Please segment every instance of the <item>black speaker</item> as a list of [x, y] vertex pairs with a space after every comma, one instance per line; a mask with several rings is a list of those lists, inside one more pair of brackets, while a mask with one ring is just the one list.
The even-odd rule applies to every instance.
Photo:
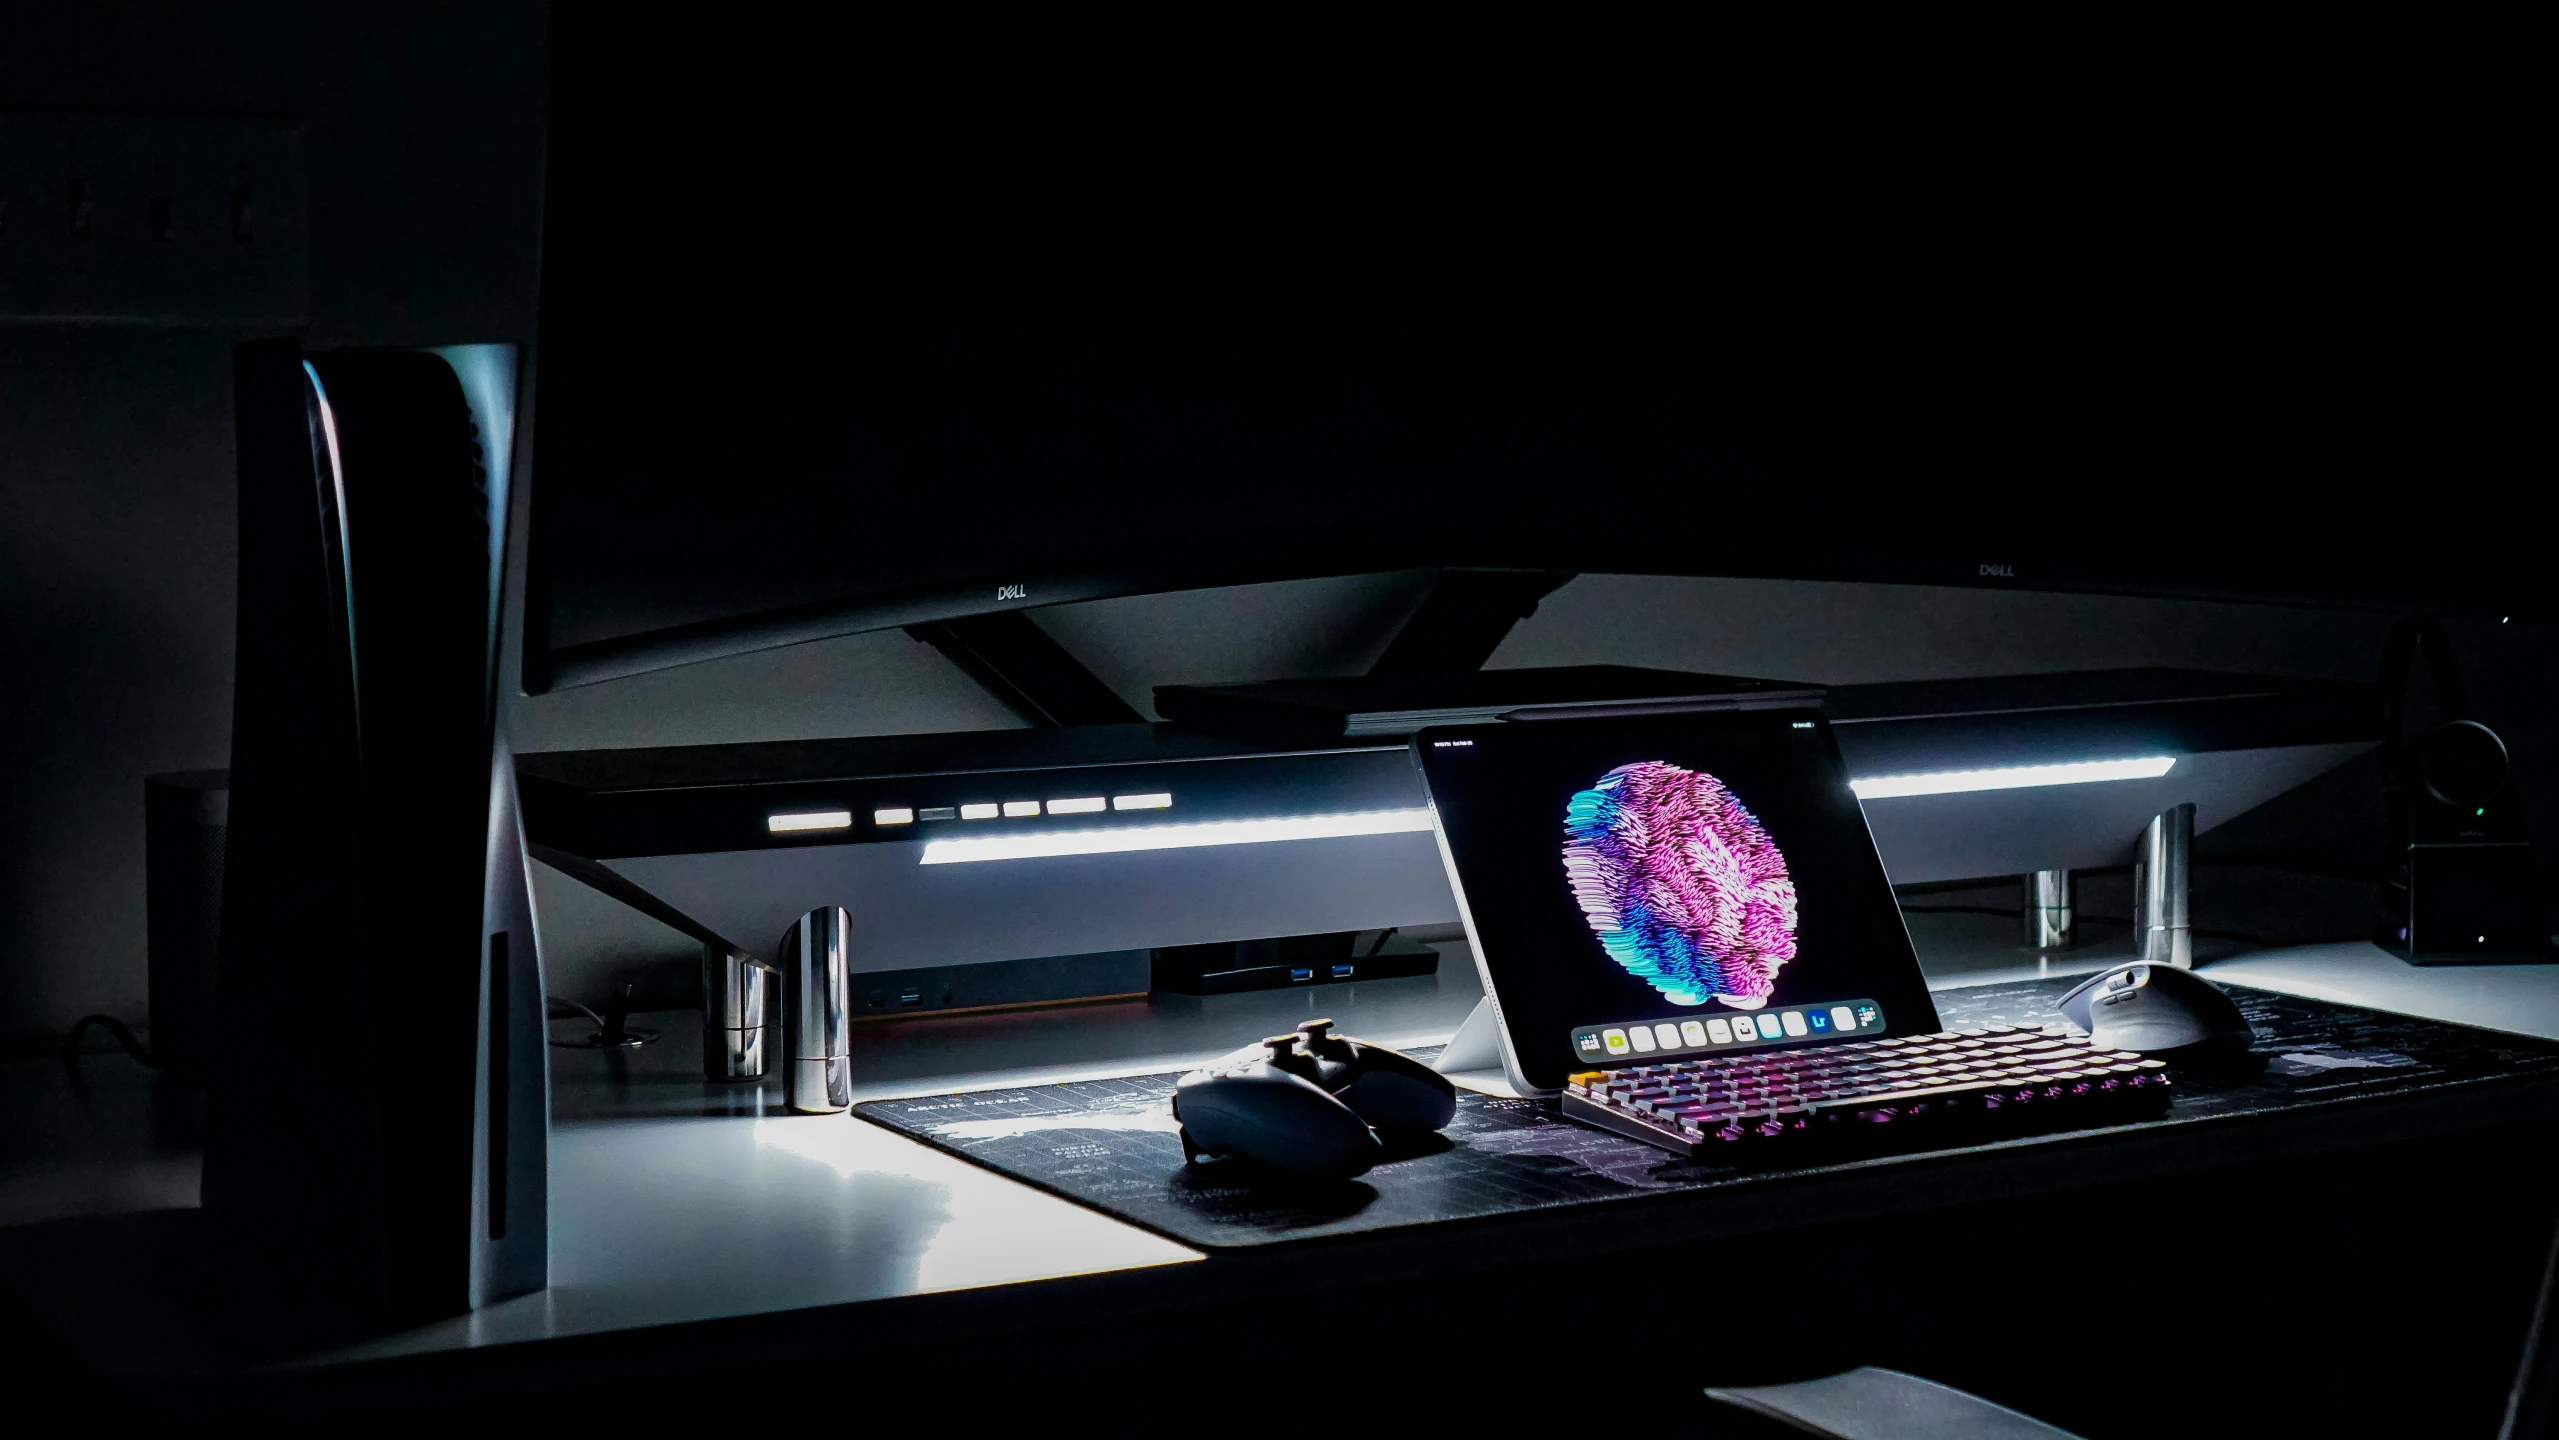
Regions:
[[158, 774], [145, 778], [146, 864], [146, 912], [150, 1051], [156, 1063], [190, 1072], [208, 1072], [212, 1062], [215, 970], [220, 928], [229, 799], [228, 771], [208, 770]]
[[[2466, 687], [2447, 636], [2438, 622], [2412, 619], [2395, 627], [2385, 647], [2381, 684], [2385, 707], [2384, 790], [2397, 856], [2380, 942], [2414, 965], [2548, 961], [2552, 950], [2523, 805], [2503, 737], [2470, 714]], [[2430, 682], [2435, 722], [2410, 736], [2409, 691], [2420, 663]]]
[[510, 755], [497, 727], [495, 678], [513, 399], [511, 349], [302, 351], [289, 340], [244, 345], [234, 352], [240, 518], [239, 638], [213, 1078], [203, 1196], [229, 1301], [255, 1312], [253, 1332], [284, 1353], [448, 1315], [546, 1283], [545, 1178], [547, 1083], [541, 983]]

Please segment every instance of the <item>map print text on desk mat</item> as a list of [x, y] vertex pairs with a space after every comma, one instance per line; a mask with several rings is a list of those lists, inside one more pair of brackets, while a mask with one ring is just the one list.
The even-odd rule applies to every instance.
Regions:
[[[855, 1113], [1010, 1176], [1198, 1247], [1230, 1248], [1604, 1202], [1634, 1196], [1763, 1184], [1800, 1171], [1755, 1171], [1684, 1161], [1652, 1146], [1563, 1120], [1550, 1103], [1488, 1097], [1461, 1090], [1456, 1118], [1441, 1135], [1411, 1145], [1357, 1180], [1319, 1186], [1275, 1186], [1219, 1164], [1186, 1165], [1168, 1103], [1178, 1075], [1165, 1074], [865, 1103]], [[2559, 1044], [2234, 987], [2229, 992], [2258, 1034], [2256, 1049], [2268, 1056], [2328, 1057], [2329, 1063], [2288, 1063], [2253, 1074], [2193, 1075], [2179, 1071], [2168, 1125], [2279, 1110], [2374, 1093], [2405, 1092], [2513, 1075], [2559, 1072]], [[1940, 992], [1935, 998], [1943, 1024], [2039, 1026], [2059, 1019], [2052, 1007], [2075, 977]]]

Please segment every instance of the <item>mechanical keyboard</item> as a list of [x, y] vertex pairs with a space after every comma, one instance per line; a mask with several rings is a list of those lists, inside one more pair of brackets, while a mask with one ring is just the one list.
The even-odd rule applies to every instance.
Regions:
[[2167, 1108], [2171, 1094], [2165, 1063], [2125, 1051], [2103, 1050], [2058, 1026], [2037, 1030], [1995, 1026], [1573, 1074], [1561, 1101], [1564, 1115], [1695, 1158], [1741, 1161], [1784, 1160], [1824, 1141], [1906, 1151], [2034, 1130], [2080, 1128], [2154, 1116]]

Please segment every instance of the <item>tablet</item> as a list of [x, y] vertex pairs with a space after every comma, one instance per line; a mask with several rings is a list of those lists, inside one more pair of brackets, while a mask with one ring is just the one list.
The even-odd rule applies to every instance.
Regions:
[[1508, 1079], [1522, 1093], [1555, 1093], [1573, 1072], [1937, 1031], [1940, 1025], [1907, 931], [1827, 724], [1816, 710], [1766, 710], [1620, 719], [1573, 719], [1426, 728], [1413, 737], [1443, 860], [1497, 1020]]

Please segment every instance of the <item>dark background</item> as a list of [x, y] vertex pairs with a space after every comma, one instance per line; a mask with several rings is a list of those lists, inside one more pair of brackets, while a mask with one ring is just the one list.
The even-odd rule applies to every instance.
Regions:
[[[2537, 763], [2555, 707], [2532, 510], [2552, 481], [2547, 90], [2534, 16], [2251, 16], [2198, 8], [2098, 10], [1915, 4], [1439, 10], [1377, 33], [1374, 64], [1479, 98], [1484, 124], [1367, 165], [1391, 182], [1382, 210], [1462, 193], [1492, 223], [1452, 265], [1542, 275], [1565, 316], [1701, 316], [1701, 347], [1777, 434], [1881, 456], [1818, 483], [1822, 524], [1999, 551], [2024, 568], [2124, 553], [2174, 566], [2225, 553], [2385, 578], [2408, 568], [2513, 587], [2516, 617], [2455, 626], [2482, 714], [2515, 744], [2544, 838], [2559, 830]], [[141, 777], [225, 762], [234, 633], [229, 332], [0, 324], [0, 894], [0, 1046], [41, 1049], [84, 1012], [143, 1013]], [[310, 153], [313, 345], [537, 341], [552, 20], [538, 5], [127, 2], [0, 9], [0, 111], [294, 117]], [[2387, 614], [1920, 585], [1584, 577], [1550, 597], [1492, 664], [1619, 663], [1841, 683], [2164, 663], [2339, 679], [2371, 676]], [[733, 7], [685, 16], [681, 48], [650, 74], [661, 157], [613, 215], [608, 245], [646, 278], [628, 304], [707, 334], [789, 332], [826, 347], [824, 288], [787, 264], [881, 186], [875, 171], [776, 168], [781, 146], [722, 142], [757, 92], [811, 108], [914, 89], [841, 43], [847, 19]], [[508, 702], [520, 750], [1003, 728], [1019, 723], [931, 649], [890, 631]], [[1415, 605], [1423, 578], [1402, 572], [1056, 607], [1033, 619], [1144, 715], [1154, 686], [1358, 673]], [[980, 131], [1019, 138], [1011, 176], [1101, 126], [1177, 151], [1183, 127], [1130, 112], [1103, 70], [1077, 85], [1055, 115], [999, 127], [950, 102], [866, 121], [861, 144], [925, 172]], [[970, 8], [926, 77], [1016, 74], [1039, 59], [1116, 46], [1123, 72], [1183, 41], [1176, 11], [1098, 20]], [[677, 938], [543, 871], [546, 960], [563, 990], [591, 999], [627, 959], [689, 954]], [[1564, 537], [1636, 535], [1691, 515], [1728, 557], [1760, 552], [1723, 491], [1645, 510], [1576, 475]], [[1053, 237], [990, 269], [989, 296], [1033, 294], [1068, 316], [1108, 308], [1040, 258], [1071, 255], [1026, 207], [1017, 226]], [[1300, 57], [1339, 17], [1278, 8], [1215, 21], [1229, 51]], [[1347, 78], [1296, 90], [1335, 133], [1355, 126], [1364, 43], [1313, 55]], [[1207, 107], [1241, 104], [1236, 68], [1150, 63]], [[852, 568], [873, 551], [811, 541], [805, 524], [774, 541], [773, 558]], [[1379, 249], [1349, 224], [1307, 243], [1316, 268]], [[1207, 315], [1273, 311], [1239, 283]], [[523, 476], [537, 495], [580, 481], [535, 464]], [[627, 426], [661, 434], [668, 412], [628, 406]], [[533, 433], [554, 376], [534, 354]], [[2281, 860], [2294, 838], [2252, 836], [2252, 856]], [[1505, 156], [1506, 182], [1449, 160]], [[1809, 480], [1769, 487], [1796, 515]]]
[[[1830, 509], [1922, 537], [1993, 540], [2025, 564], [2100, 551], [2485, 577], [2521, 595], [2514, 623], [2456, 626], [2488, 716], [2531, 766], [2557, 744], [2537, 511], [2553, 480], [2547, 36], [2529, 9], [2259, 14], [2218, 6], [1757, 5], [1483, 11], [1518, 104], [1515, 248], [1577, 272], [1576, 290], [1633, 313], [1695, 288], [1752, 343], [1738, 372], [1813, 376], [1816, 428], [1779, 403], [1774, 431], [1884, 456], [1824, 491]], [[1631, 1255], [1612, 1271], [1670, 1287], [1746, 1263], [1783, 1315], [1718, 1335], [1711, 1378], [1754, 1384], [1867, 1361], [1900, 1365], [2089, 1432], [2489, 1429], [2548, 1229], [2543, 1134], [2295, 1164], [2247, 1192], [2221, 1178], [1923, 1216], [1775, 1255]], [[82, 1012], [142, 1013], [142, 775], [224, 763], [233, 643], [230, 333], [0, 325], [0, 1046], [46, 1048]], [[548, 109], [546, 11], [513, 3], [99, 2], [0, 7], [0, 110], [295, 116], [311, 154], [314, 345], [536, 341]], [[1588, 579], [1559, 590], [1495, 657], [1495, 665], [1613, 662], [1846, 683], [2149, 663], [2367, 679], [2388, 617], [2340, 611], [1890, 584]], [[992, 729], [1017, 723], [929, 649], [894, 633], [850, 638], [509, 703], [521, 749]], [[1144, 714], [1152, 686], [1358, 672], [1414, 605], [1417, 579], [1393, 575], [1063, 607], [1034, 619]], [[675, 149], [619, 214], [621, 244], [680, 281], [718, 264], [745, 297], [782, 290], [773, 325], [810, 310], [782, 246], [834, 223], [861, 176], [763, 173], [753, 147]], [[808, 10], [694, 9], [690, 49], [661, 72], [667, 130], [706, 134], [765, 67], [829, 54]], [[1020, 1346], [1019, 1394], [1079, 1394], [1143, 1356], [1297, 1322], [1265, 1301], [1132, 1331], [1067, 1323]], [[1492, 1352], [1474, 1331], [1417, 1324], [1313, 1378], [1337, 1407], [1409, 1375], [1474, 1375]], [[577, 943], [667, 944], [572, 886], [543, 881], [546, 966], [571, 995], [628, 954]], [[1418, 1386], [1415, 1420], [1538, 1404], [1587, 1425], [1592, 1366], [1550, 1358], [1503, 1387]], [[619, 1367], [526, 1362], [577, 1391], [537, 1414], [575, 1424], [699, 1358], [680, 1334]], [[1593, 1277], [1579, 1264], [1442, 1293], [1426, 1312], [1579, 1314]], [[2265, 1382], [2214, 1395], [2092, 1338], [2133, 1332], [2244, 1352]], [[2096, 1269], [2125, 1239], [2124, 1216], [2199, 1217], [2168, 1295]], [[1147, 1403], [1195, 1418], [1233, 1409], [1231, 1372], [1205, 1363], [1150, 1370]], [[1634, 1359], [1601, 1372], [1647, 1413], [1689, 1415], [1698, 1374]], [[488, 1423], [488, 1399], [436, 1372], [416, 1391], [418, 1424]], [[1046, 45], [1056, 20], [979, 9], [971, 35], [992, 48]], [[951, 1374], [948, 1343], [868, 1336], [886, 1372]], [[772, 1353], [840, 1364], [846, 1341], [784, 1316]], [[1350, 1294], [1327, 1313], [1408, 1314], [1410, 1284]], [[2451, 1193], [2464, 1207], [2405, 1262], [2409, 1225]], [[2528, 769], [2541, 837], [2559, 837], [2549, 781]], [[1965, 1258], [1915, 1282], [1893, 1259], [1927, 1251]], [[1646, 158], [1682, 143], [1719, 164], [1667, 168]], [[903, 1394], [947, 1424], [948, 1385]], [[1752, 42], [1693, 63], [1701, 32]], [[722, 1402], [771, 1370], [710, 1376]], [[713, 295], [702, 328], [756, 316]], [[1805, 1252], [1853, 1287], [1802, 1284]], [[929, 112], [893, 134], [939, 145]], [[2267, 1249], [2270, 1216], [2301, 1250]], [[972, 1291], [952, 1308], [1017, 1302]]]
[[[1740, 717], [1693, 716], [1679, 722], [1589, 723], [1433, 728], [1415, 737], [1440, 823], [1466, 880], [1466, 900], [1503, 1002], [1505, 1025], [1536, 1038], [1521, 1058], [1531, 1080], [1551, 1089], [1579, 1062], [1569, 1031], [1585, 1025], [1752, 1015], [1715, 1002], [1683, 1008], [1620, 966], [1601, 948], [1571, 891], [1561, 860], [1566, 802], [1619, 765], [1658, 759], [1721, 778], [1773, 837], [1797, 886], [1797, 956], [1779, 969], [1769, 1007], [1871, 999], [1881, 1005], [1887, 1034], [1927, 1033], [1937, 1027], [1918, 961], [1827, 729], [1795, 731], [1790, 723], [1809, 714], [1773, 710]], [[1473, 740], [1465, 749], [1432, 749], [1442, 739]]]
[[[2446, 592], [2508, 609], [2541, 584], [2498, 509], [2548, 449], [2549, 231], [2539, 184], [2553, 117], [2519, 46], [2461, 26], [1913, 5], [1821, 7], [1598, 5], [1028, 13], [861, 11], [798, 25], [569, 11], [552, 156], [535, 619], [562, 646], [797, 603], [952, 587], [964, 599], [1130, 565], [1220, 580], [1462, 562], [1650, 572], [1978, 581], [1987, 562], [2030, 584], [2387, 602]], [[647, 241], [666, 176], [708, 163], [728, 175], [734, 222], [679, 249]]]
[[[0, 754], [0, 1033], [0, 1050], [49, 1049], [81, 1013], [144, 1014], [142, 777], [228, 763], [236, 573], [230, 346], [245, 335], [209, 328], [0, 324]], [[299, 121], [310, 173], [311, 344], [426, 344], [531, 338], [537, 278], [544, 101], [544, 15], [509, 3], [399, 4], [361, 13], [299, 0], [111, 4], [0, 6], [0, 127], [20, 113], [282, 117]], [[38, 197], [10, 197], [17, 234], [47, 217]]]

